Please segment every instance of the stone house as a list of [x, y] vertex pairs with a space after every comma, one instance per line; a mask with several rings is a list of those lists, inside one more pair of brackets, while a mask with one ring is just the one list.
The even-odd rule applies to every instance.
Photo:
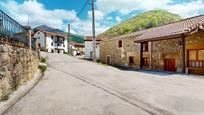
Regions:
[[204, 23], [204, 15], [201, 16], [193, 17], [169, 24], [161, 26], [140, 31], [125, 35], [102, 41], [100, 45], [100, 58], [101, 62], [119, 66], [129, 67], [139, 69], [165, 71], [184, 73], [204, 74], [204, 27], [203, 29]]

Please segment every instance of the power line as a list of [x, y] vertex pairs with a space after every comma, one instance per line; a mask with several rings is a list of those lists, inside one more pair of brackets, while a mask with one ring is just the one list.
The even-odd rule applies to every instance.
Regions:
[[75, 18], [69, 22], [72, 23], [76, 21], [76, 20], [85, 9], [88, 4], [89, 4], [89, 0], [86, 0], [85, 4], [83, 6], [77, 14]]

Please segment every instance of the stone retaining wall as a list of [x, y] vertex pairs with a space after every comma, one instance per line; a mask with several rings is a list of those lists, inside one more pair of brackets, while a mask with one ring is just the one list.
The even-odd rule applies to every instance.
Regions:
[[38, 64], [39, 60], [38, 59], [38, 55], [36, 51], [30, 51], [29, 49], [23, 48], [18, 47], [0, 43], [0, 99], [2, 100], [5, 96], [9, 95], [12, 91], [15, 91], [18, 87], [20, 85], [31, 79], [32, 79], [34, 73], [38, 68]]

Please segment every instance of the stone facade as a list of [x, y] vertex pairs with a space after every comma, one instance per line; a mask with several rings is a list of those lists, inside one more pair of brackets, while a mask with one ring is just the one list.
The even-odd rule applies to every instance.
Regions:
[[163, 72], [164, 68], [164, 61], [167, 59], [175, 59], [176, 67], [176, 72], [182, 72], [182, 65], [181, 60], [182, 60], [181, 56], [181, 52], [182, 50], [180, 45], [179, 44], [179, 39], [169, 39], [171, 40], [166, 40], [156, 41], [152, 42], [152, 69], [155, 70], [162, 70]]
[[36, 72], [38, 65], [39, 60], [38, 59], [38, 55], [36, 51], [30, 51], [29, 49], [12, 46], [5, 44], [0, 43], [0, 99], [1, 99], [6, 95], [10, 94], [10, 93], [18, 88], [18, 86], [32, 79], [34, 72]]
[[[141, 46], [140, 43], [135, 43], [133, 38], [126, 36], [127, 37], [122, 37], [114, 38], [107, 40], [101, 42], [100, 47], [100, 59], [102, 63], [108, 63], [107, 58], [107, 57], [111, 59], [110, 60], [109, 64], [118, 66], [129, 67], [137, 69], [141, 68], [140, 67], [140, 50]], [[166, 40], [150, 41], [148, 43], [148, 51], [142, 53], [142, 58], [144, 58], [148, 59], [148, 61], [149, 65], [142, 65], [143, 69], [164, 71], [165, 69], [165, 62], [168, 60], [173, 60], [175, 64], [175, 72], [177, 72], [181, 73], [183, 68], [182, 67], [182, 44], [181, 42], [182, 38], [173, 38], [171, 39]], [[192, 68], [188, 67], [188, 50], [195, 49], [203, 50], [204, 52], [204, 33], [203, 31], [199, 31], [185, 38], [185, 67], [187, 72], [189, 73], [204, 74], [204, 68]], [[134, 57], [134, 64], [130, 63], [130, 57]], [[122, 41], [122, 47], [118, 47], [119, 40], [120, 41]]]
[[[135, 43], [134, 44], [134, 40], [128, 37], [124, 38], [114, 39], [103, 41], [100, 44], [100, 61], [103, 63], [107, 63], [107, 58], [109, 55], [110, 59], [110, 63], [108, 64], [119, 66], [126, 67], [139, 68], [139, 58], [140, 60], [139, 53], [140, 49], [139, 44]], [[134, 65], [132, 62], [130, 65], [129, 60], [130, 57], [133, 57], [134, 59]], [[122, 41], [122, 47], [118, 47], [118, 42], [121, 41]]]

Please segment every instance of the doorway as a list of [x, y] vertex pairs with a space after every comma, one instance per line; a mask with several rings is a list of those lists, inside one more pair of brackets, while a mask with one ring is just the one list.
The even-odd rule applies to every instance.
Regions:
[[176, 64], [175, 59], [165, 59], [164, 64], [164, 69], [165, 71], [176, 72]]

